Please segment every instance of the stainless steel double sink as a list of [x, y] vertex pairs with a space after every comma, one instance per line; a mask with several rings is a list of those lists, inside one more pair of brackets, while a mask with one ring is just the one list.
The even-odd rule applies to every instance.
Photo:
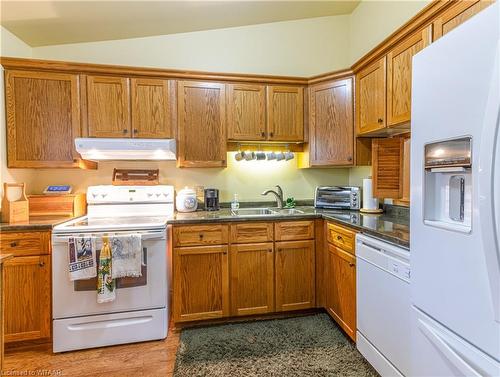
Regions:
[[305, 212], [300, 210], [292, 208], [287, 208], [283, 209], [277, 208], [269, 208], [242, 208], [235, 210], [231, 210], [231, 215], [236, 216], [246, 217], [251, 216], [259, 216], [280, 215], [287, 215], [302, 214]]

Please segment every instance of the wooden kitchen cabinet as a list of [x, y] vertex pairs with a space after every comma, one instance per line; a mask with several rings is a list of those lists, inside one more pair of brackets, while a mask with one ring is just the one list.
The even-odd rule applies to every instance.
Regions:
[[75, 74], [48, 72], [5, 70], [5, 77], [7, 136], [7, 164], [9, 168], [63, 168], [84, 167], [74, 147], [74, 138], [81, 136], [80, 109], [79, 76]]
[[314, 240], [308, 240], [304, 241], [288, 241], [275, 243], [275, 280], [276, 288], [275, 295], [276, 311], [279, 312], [311, 308], [315, 306], [315, 245]]
[[323, 84], [315, 85], [310, 87], [309, 104], [309, 166], [337, 166], [352, 165], [354, 162], [354, 136], [353, 113], [352, 79], [347, 77], [347, 79], [337, 80]]
[[247, 141], [251, 141], [266, 140], [267, 136], [266, 113], [266, 86], [255, 84], [227, 84], [227, 103], [228, 135], [228, 140]]
[[231, 314], [236, 316], [241, 315], [245, 315], [267, 313], [274, 311], [274, 263], [273, 242], [268, 243], [246, 244], [231, 245], [230, 251], [231, 271]]
[[130, 81], [131, 97], [131, 108], [132, 136], [138, 138], [174, 138], [174, 130], [172, 122], [172, 104], [174, 101], [172, 93], [174, 83], [167, 80], [139, 78], [132, 78]]
[[91, 137], [112, 137], [110, 138], [130, 137], [131, 133], [130, 104], [129, 78], [108, 76], [87, 76], [87, 113], [88, 135]]
[[386, 128], [386, 58], [385, 56], [362, 70], [356, 74], [356, 93], [355, 97], [356, 105], [356, 122], [358, 134], [364, 134]]
[[13, 254], [13, 258], [5, 262], [3, 277], [4, 305], [4, 336], [5, 342], [32, 340], [50, 338], [51, 334], [51, 281], [50, 232], [3, 232], [1, 239], [2, 253]]
[[349, 336], [352, 340], [356, 341], [356, 258], [351, 254], [332, 244], [328, 244], [327, 262], [326, 271], [326, 308], [328, 312]]
[[431, 40], [431, 27], [429, 26], [407, 38], [393, 48], [387, 55], [387, 127], [404, 126], [409, 129], [409, 124], [411, 116], [411, 94], [412, 72], [412, 59], [414, 55], [430, 44]]
[[494, 1], [484, 0], [469, 0], [467, 1], [456, 1], [455, 4], [447, 9], [435, 18], [433, 24], [433, 40], [436, 40], [455, 28], [488, 6], [494, 3]]
[[225, 167], [227, 163], [226, 122], [226, 108], [225, 85], [220, 83], [191, 81], [179, 81], [178, 86], [178, 167]]
[[[403, 193], [404, 140], [402, 137], [392, 137], [394, 138], [376, 139], [372, 140], [372, 161], [373, 191], [374, 197], [381, 198], [387, 198], [398, 199], [402, 197]], [[409, 151], [409, 143], [407, 147]], [[408, 164], [409, 167], [409, 159]]]
[[304, 139], [304, 98], [303, 87], [291, 86], [277, 86], [271, 85], [267, 87], [267, 114], [268, 140], [273, 141], [289, 141], [302, 142]]
[[173, 317], [175, 322], [189, 321], [224, 317], [228, 316], [230, 311], [229, 302], [229, 288], [228, 245], [218, 245], [216, 246], [204, 246], [175, 248], [173, 260], [174, 270], [173, 289]]

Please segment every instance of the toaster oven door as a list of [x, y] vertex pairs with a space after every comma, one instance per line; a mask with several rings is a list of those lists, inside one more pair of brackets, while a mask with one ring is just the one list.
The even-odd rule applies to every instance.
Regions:
[[342, 188], [330, 188], [328, 189], [319, 189], [316, 194], [316, 200], [315, 204], [317, 207], [336, 208], [343, 208], [347, 209], [351, 208], [351, 190], [346, 189]]

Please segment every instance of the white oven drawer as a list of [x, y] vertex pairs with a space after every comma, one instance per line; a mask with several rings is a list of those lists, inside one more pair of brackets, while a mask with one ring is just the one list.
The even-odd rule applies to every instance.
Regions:
[[167, 308], [150, 310], [82, 317], [63, 319], [53, 321], [53, 353], [82, 349], [129, 343], [152, 340], [163, 339], [167, 336], [168, 326], [168, 319]]
[[52, 281], [53, 319], [58, 319], [81, 316], [109, 313], [114, 313], [137, 310], [165, 308], [167, 304], [168, 285], [167, 246], [165, 231], [153, 237], [143, 237], [142, 247], [146, 249], [146, 258], [145, 285], [132, 286], [127, 288], [117, 288], [115, 301], [99, 304], [97, 302], [97, 294], [96, 289], [78, 290], [84, 281], [74, 282], [69, 280], [68, 263], [67, 236], [63, 237], [53, 234], [52, 267]]

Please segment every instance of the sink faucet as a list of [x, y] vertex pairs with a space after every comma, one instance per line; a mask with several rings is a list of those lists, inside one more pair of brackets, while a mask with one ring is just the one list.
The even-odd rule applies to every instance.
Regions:
[[261, 195], [273, 194], [275, 196], [276, 200], [277, 208], [283, 208], [283, 192], [282, 188], [278, 185], [275, 186], [277, 190], [270, 190], [270, 189], [263, 192]]

